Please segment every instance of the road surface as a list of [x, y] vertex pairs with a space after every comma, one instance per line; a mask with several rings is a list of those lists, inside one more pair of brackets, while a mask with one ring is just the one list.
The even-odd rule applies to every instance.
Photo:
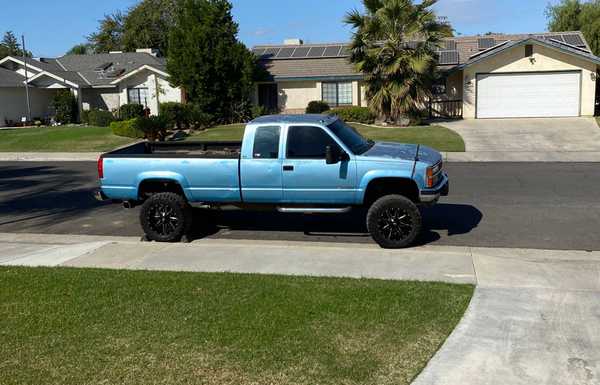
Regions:
[[[423, 210], [425, 228], [420, 240], [420, 244], [578, 250], [600, 250], [600, 164], [550, 163], [451, 163], [446, 166], [451, 178], [451, 194], [437, 206]], [[139, 209], [125, 210], [119, 205], [95, 202], [91, 194], [97, 187], [95, 163], [83, 162], [46, 163], [28, 162], [0, 162], [0, 232], [13, 232], [138, 236], [142, 235], [138, 222]], [[372, 242], [359, 215], [317, 216], [283, 214], [268, 212], [243, 212], [238, 210], [213, 212], [195, 209], [196, 237], [209, 237], [239, 239], [329, 241], [355, 243]]]

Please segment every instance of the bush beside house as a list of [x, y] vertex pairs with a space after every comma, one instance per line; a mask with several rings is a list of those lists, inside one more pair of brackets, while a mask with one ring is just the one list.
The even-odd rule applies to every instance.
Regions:
[[372, 124], [375, 122], [376, 116], [372, 113], [368, 107], [360, 107], [355, 106], [351, 107], [331, 109], [333, 110], [329, 111], [331, 115], [337, 115], [341, 119], [347, 122], [353, 122], [365, 124]]
[[112, 112], [101, 110], [94, 109], [82, 112], [82, 123], [92, 126], [105, 127], [109, 127], [112, 122], [116, 120]]
[[51, 105], [55, 112], [55, 121], [61, 124], [65, 124], [76, 123], [78, 119], [78, 107], [76, 98], [71, 93], [69, 90], [60, 90], [54, 97], [52, 101]]
[[138, 118], [128, 120], [120, 121], [113, 121], [110, 125], [111, 130], [114, 135], [125, 137], [134, 138], [140, 139], [146, 137], [143, 131], [139, 129], [137, 120]]
[[124, 120], [128, 120], [144, 116], [144, 106], [140, 104], [131, 103], [129, 104], [125, 104], [120, 107], [118, 111], [118, 115], [119, 119]]
[[330, 110], [330, 107], [326, 102], [322, 101], [310, 101], [306, 109], [306, 113], [309, 114], [320, 114], [322, 113]]

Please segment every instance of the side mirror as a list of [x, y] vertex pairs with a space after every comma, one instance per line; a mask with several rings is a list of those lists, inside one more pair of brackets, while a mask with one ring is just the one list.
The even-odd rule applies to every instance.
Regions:
[[326, 164], [335, 164], [339, 162], [339, 155], [338, 155], [336, 150], [334, 150], [332, 146], [326, 146]]
[[330, 146], [326, 146], [326, 164], [335, 164], [341, 161], [348, 161], [350, 158], [348, 154], [342, 150], [338, 149], [340, 148]]

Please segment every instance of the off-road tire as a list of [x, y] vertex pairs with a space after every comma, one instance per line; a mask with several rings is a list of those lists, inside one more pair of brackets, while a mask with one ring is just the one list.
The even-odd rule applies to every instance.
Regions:
[[188, 234], [192, 223], [192, 211], [190, 206], [184, 197], [174, 193], [157, 193], [146, 200], [141, 209], [140, 216], [140, 223], [148, 239], [152, 241], [161, 242], [179, 242], [184, 235]]
[[417, 206], [410, 200], [404, 196], [396, 195], [387, 195], [375, 201], [368, 210], [367, 217], [367, 228], [375, 242], [379, 244], [382, 248], [393, 249], [406, 248], [412, 244], [420, 233], [422, 226], [422, 216]]

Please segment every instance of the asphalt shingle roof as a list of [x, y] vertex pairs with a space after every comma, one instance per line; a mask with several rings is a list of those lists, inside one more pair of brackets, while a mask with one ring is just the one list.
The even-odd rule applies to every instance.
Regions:
[[[532, 38], [562, 50], [596, 61], [600, 59], [592, 54], [589, 46], [581, 32], [575, 31], [573, 32], [522, 34], [494, 34], [482, 36], [462, 36], [445, 39], [447, 41], [454, 42], [458, 53], [458, 63], [451, 65], [439, 65], [440, 69], [447, 70], [487, 57], [504, 48], [516, 45], [525, 40]], [[275, 81], [290, 79], [311, 79], [343, 77], [349, 78], [353, 77], [360, 78], [361, 76], [348, 61], [348, 56], [335, 58], [305, 58], [301, 59], [277, 58], [262, 58], [261, 63]], [[553, 39], [566, 34], [579, 36], [585, 46], [575, 47]], [[482, 51], [479, 46], [479, 39], [492, 39], [495, 48], [491, 48], [487, 51]], [[301, 46], [287, 45], [262, 45], [253, 48], [256, 50], [273, 48], [274, 50], [285, 47], [292, 48]], [[328, 44], [313, 44], [309, 46], [321, 46], [332, 45]]]
[[25, 78], [17, 73], [13, 71], [0, 67], [0, 87], [23, 87]]

